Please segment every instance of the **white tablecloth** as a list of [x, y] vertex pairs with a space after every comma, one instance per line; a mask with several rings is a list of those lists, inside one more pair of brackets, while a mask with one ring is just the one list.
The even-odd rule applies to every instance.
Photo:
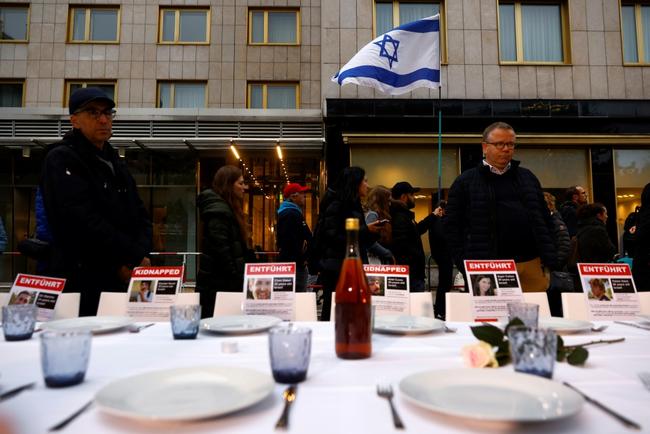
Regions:
[[[459, 351], [463, 345], [475, 342], [467, 324], [449, 324], [458, 328], [457, 333], [441, 333], [409, 337], [373, 335], [373, 358], [357, 361], [339, 360], [334, 353], [333, 323], [304, 323], [314, 331], [311, 363], [307, 380], [299, 386], [297, 399], [292, 408], [290, 433], [376, 433], [395, 432], [387, 402], [376, 395], [376, 384], [392, 383], [396, 391], [395, 402], [409, 433], [513, 432], [534, 433], [620, 433], [629, 431], [616, 420], [586, 402], [580, 414], [553, 422], [528, 424], [484, 423], [441, 415], [420, 408], [401, 398], [397, 385], [403, 377], [418, 371], [464, 367]], [[137, 334], [119, 332], [93, 337], [91, 359], [85, 382], [80, 385], [63, 389], [49, 389], [44, 386], [40, 365], [38, 336], [23, 342], [0, 342], [0, 384], [3, 389], [36, 380], [36, 387], [0, 403], [0, 420], [10, 421], [17, 433], [35, 434], [44, 432], [90, 400], [101, 387], [118, 378], [158, 369], [212, 365], [246, 367], [270, 374], [266, 333], [247, 336], [227, 337], [201, 333], [196, 341], [173, 341], [168, 323], [160, 323]], [[642, 425], [644, 432], [650, 432], [650, 391], [644, 389], [637, 377], [637, 372], [650, 371], [650, 332], [613, 324], [604, 332], [565, 336], [566, 344], [573, 344], [600, 338], [626, 337], [626, 341], [618, 344], [593, 347], [586, 367], [573, 367], [563, 362], [556, 365], [554, 381], [567, 381]], [[255, 406], [231, 415], [207, 421], [177, 424], [145, 424], [105, 414], [93, 406], [63, 431], [73, 433], [258, 433], [271, 432], [283, 406], [281, 396], [284, 386], [277, 385], [272, 395]], [[237, 341], [239, 352], [232, 354], [222, 353], [221, 344], [223, 340]], [[499, 369], [512, 370], [511, 365]]]

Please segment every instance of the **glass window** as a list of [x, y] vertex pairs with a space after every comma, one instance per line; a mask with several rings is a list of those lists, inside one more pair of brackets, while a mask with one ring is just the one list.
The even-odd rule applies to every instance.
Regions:
[[209, 43], [209, 9], [195, 9], [161, 9], [160, 16], [160, 25], [159, 42], [164, 43], [173, 43], [202, 44]]
[[23, 107], [23, 82], [0, 82], [0, 107]]
[[388, 0], [377, 0], [375, 4], [375, 34], [378, 35], [385, 33], [390, 30], [401, 25], [440, 13], [441, 7], [441, 3], [438, 1], [433, 2], [429, 1], [410, 1]]
[[198, 82], [160, 82], [158, 86], [159, 99], [158, 103], [158, 107], [163, 108], [201, 108], [206, 106], [206, 83]]
[[650, 5], [646, 4], [623, 4], [621, 7], [621, 13], [623, 40], [623, 54], [625, 63], [650, 63]]
[[295, 83], [253, 83], [248, 85], [248, 108], [288, 109], [294, 109], [299, 108], [299, 84]]
[[118, 42], [119, 38], [118, 26], [119, 20], [119, 9], [115, 8], [97, 7], [88, 8], [78, 7], [71, 7], [70, 12], [70, 19], [69, 42]]
[[[624, 226], [626, 218], [635, 211], [636, 207], [640, 206], [641, 194], [644, 187], [650, 179], [650, 149], [614, 149], [614, 171], [616, 190], [616, 214], [619, 238], [621, 242], [619, 251], [624, 252], [630, 250], [630, 246], [625, 242], [623, 242]], [[614, 214], [610, 211], [610, 215]]]
[[67, 80], [66, 85], [64, 103], [64, 107], [67, 107], [67, 103], [71, 94], [78, 89], [82, 88], [91, 87], [95, 87], [99, 88], [106, 93], [106, 95], [115, 101], [117, 106], [116, 93], [116, 82], [112, 81], [111, 82], [103, 81], [96, 82], [94, 81], [89, 81]]
[[25, 6], [0, 6], [0, 41], [15, 41], [26, 42], [28, 39], [29, 7]]
[[565, 3], [549, 3], [535, 4], [523, 2], [504, 2], [499, 2], [499, 18], [500, 58], [502, 62], [535, 63], [561, 63], [566, 61], [564, 38]]
[[263, 10], [251, 9], [249, 12], [249, 44], [299, 44], [299, 10]]

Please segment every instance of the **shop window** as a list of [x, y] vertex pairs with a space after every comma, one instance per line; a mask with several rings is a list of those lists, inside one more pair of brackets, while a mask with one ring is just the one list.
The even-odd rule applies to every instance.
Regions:
[[248, 89], [247, 108], [282, 109], [296, 109], [300, 107], [299, 98], [299, 83], [248, 83]]
[[69, 10], [69, 24], [68, 41], [75, 43], [115, 43], [119, 42], [119, 8], [111, 7], [88, 7], [72, 6]]
[[0, 107], [23, 107], [24, 81], [0, 81]]
[[117, 104], [116, 95], [116, 87], [117, 85], [115, 81], [89, 81], [71, 80], [67, 80], [65, 84], [65, 95], [63, 103], [63, 107], [67, 107], [70, 95], [77, 90], [81, 88], [91, 87], [95, 87], [99, 88]]
[[565, 2], [556, 2], [542, 1], [531, 3], [524, 1], [499, 1], [499, 42], [501, 63], [569, 63], [568, 37], [567, 6]]
[[[636, 207], [640, 206], [641, 200], [641, 192], [650, 179], [650, 150], [646, 149], [614, 149], [614, 171], [616, 190], [616, 214], [619, 237], [621, 239], [621, 243], [619, 251], [623, 252], [625, 247], [622, 242], [623, 230], [626, 217], [635, 211]], [[610, 212], [610, 217], [615, 213]]]
[[206, 98], [207, 87], [205, 82], [158, 82], [158, 108], [202, 108], [206, 106], [207, 96]]
[[0, 7], [0, 42], [27, 42], [29, 33], [29, 6], [19, 5], [4, 5]]
[[300, 40], [299, 34], [300, 24], [300, 17], [298, 9], [250, 9], [248, 18], [249, 40], [249, 44], [282, 45], [298, 45]]
[[210, 11], [206, 8], [185, 8], [179, 9], [161, 8], [159, 20], [159, 43], [182, 44], [209, 44], [209, 33]]
[[624, 62], [634, 64], [645, 64], [650, 63], [650, 4], [630, 3], [623, 3], [621, 6], [621, 12]]

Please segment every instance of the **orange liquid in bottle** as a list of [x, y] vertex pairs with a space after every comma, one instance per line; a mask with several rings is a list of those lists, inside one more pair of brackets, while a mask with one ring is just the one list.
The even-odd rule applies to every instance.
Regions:
[[[335, 347], [337, 356], [346, 359], [360, 359], [370, 357], [372, 352], [371, 305], [371, 297], [361, 259], [356, 254], [358, 250], [358, 244], [356, 249], [349, 249], [348, 254], [342, 265], [335, 295], [336, 304], [335, 309]], [[353, 237], [353, 243], [356, 244], [356, 232]]]

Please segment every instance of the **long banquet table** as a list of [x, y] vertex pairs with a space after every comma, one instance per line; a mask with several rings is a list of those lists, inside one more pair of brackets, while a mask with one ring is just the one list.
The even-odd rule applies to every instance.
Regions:
[[[407, 375], [424, 370], [462, 368], [461, 347], [475, 341], [467, 323], [450, 323], [459, 330], [455, 333], [437, 333], [419, 336], [373, 335], [373, 358], [359, 361], [338, 360], [334, 352], [333, 323], [302, 323], [313, 329], [312, 357], [307, 381], [301, 384], [291, 414], [290, 433], [376, 433], [395, 432], [387, 402], [376, 395], [376, 384], [391, 383], [396, 391], [395, 403], [409, 433], [517, 432], [528, 433], [621, 433], [630, 431], [619, 422], [586, 402], [578, 415], [555, 421], [523, 424], [473, 421], [439, 414], [420, 408], [404, 399], [398, 389], [399, 381]], [[37, 386], [0, 403], [0, 419], [13, 425], [13, 432], [31, 434], [42, 433], [88, 402], [101, 387], [116, 379], [149, 371], [176, 367], [215, 366], [232, 366], [252, 368], [270, 375], [267, 333], [244, 336], [225, 336], [201, 333], [195, 341], [173, 341], [168, 323], [159, 323], [136, 334], [121, 331], [93, 337], [90, 363], [85, 382], [77, 386], [61, 389], [49, 389], [44, 386], [40, 366], [38, 337], [22, 342], [0, 342], [0, 384], [4, 391], [15, 385], [36, 381]], [[567, 345], [596, 339], [625, 337], [627, 341], [617, 344], [592, 347], [590, 357], [585, 367], [574, 367], [564, 363], [556, 364], [554, 381], [567, 381], [640, 424], [645, 432], [650, 432], [650, 391], [644, 389], [637, 377], [637, 372], [650, 371], [650, 332], [610, 323], [606, 331], [564, 336]], [[92, 406], [62, 432], [73, 433], [255, 433], [274, 432], [274, 424], [281, 412], [283, 385], [276, 385], [272, 395], [252, 407], [236, 413], [204, 421], [169, 424], [139, 422], [106, 414]], [[237, 341], [238, 353], [224, 353], [221, 348], [222, 341]], [[498, 369], [513, 370], [509, 365]]]

